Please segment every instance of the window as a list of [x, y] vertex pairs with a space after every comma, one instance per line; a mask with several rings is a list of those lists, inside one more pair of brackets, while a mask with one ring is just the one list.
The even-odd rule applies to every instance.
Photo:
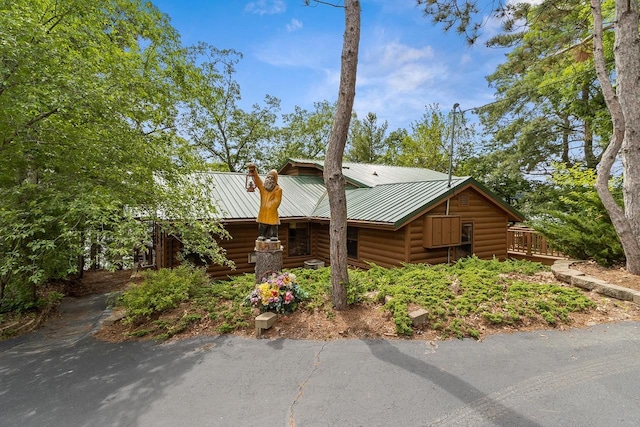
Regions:
[[358, 228], [352, 227], [347, 227], [347, 254], [348, 258], [353, 258], [358, 259]]
[[473, 223], [463, 223], [462, 226], [461, 245], [456, 248], [456, 254], [455, 258], [458, 259], [471, 256], [473, 253]]
[[310, 234], [309, 223], [289, 223], [288, 248], [288, 256], [306, 256], [310, 255]]
[[472, 243], [473, 229], [473, 224], [471, 223], [466, 223], [462, 224], [462, 230], [461, 243], [463, 244], [467, 244]]

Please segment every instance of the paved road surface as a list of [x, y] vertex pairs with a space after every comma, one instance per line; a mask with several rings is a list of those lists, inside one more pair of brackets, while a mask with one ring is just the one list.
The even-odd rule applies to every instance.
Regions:
[[493, 336], [479, 343], [473, 340], [437, 342], [390, 340], [341, 340], [327, 342], [236, 338], [228, 336], [200, 338], [165, 344], [138, 342], [113, 344], [97, 341], [90, 334], [99, 322], [102, 296], [67, 302], [63, 315], [84, 304], [91, 316], [77, 315], [71, 325], [60, 325], [17, 339], [0, 342], [0, 426], [432, 426], [636, 426], [640, 424], [640, 323], [632, 322], [597, 326], [582, 330], [533, 332]]

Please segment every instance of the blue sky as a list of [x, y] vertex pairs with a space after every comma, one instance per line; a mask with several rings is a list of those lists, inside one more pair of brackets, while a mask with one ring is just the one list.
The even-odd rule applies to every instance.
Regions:
[[[267, 93], [281, 100], [281, 114], [291, 113], [296, 105], [311, 111], [315, 101], [327, 100], [331, 102], [337, 100], [345, 10], [320, 4], [307, 7], [302, 0], [152, 0], [159, 9], [170, 16], [172, 25], [180, 32], [183, 45], [192, 45], [199, 41], [204, 41], [220, 49], [236, 49], [244, 56], [237, 68], [236, 78], [242, 89], [242, 107], [248, 108], [255, 103], [261, 103]], [[483, 39], [494, 34], [498, 26], [490, 20], [484, 28], [481, 40], [473, 47], [467, 46], [463, 38], [433, 25], [412, 0], [362, 0], [360, 55], [354, 108], [361, 119], [369, 112], [377, 113], [379, 123], [389, 121], [389, 131], [402, 127], [409, 129], [411, 123], [421, 119], [427, 105], [438, 104], [443, 112], [449, 112], [455, 102], [464, 110], [483, 105], [493, 100], [493, 91], [488, 87], [485, 76], [493, 72], [498, 64], [504, 61], [506, 51], [484, 48]]]

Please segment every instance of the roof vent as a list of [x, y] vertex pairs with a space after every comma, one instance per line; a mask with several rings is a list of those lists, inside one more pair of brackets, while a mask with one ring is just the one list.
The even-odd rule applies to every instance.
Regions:
[[375, 170], [373, 173], [374, 176], [378, 176], [377, 172]]

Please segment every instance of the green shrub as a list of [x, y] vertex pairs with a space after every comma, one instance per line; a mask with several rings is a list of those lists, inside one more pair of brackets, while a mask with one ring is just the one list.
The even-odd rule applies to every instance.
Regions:
[[174, 269], [163, 269], [156, 271], [149, 271], [145, 273], [143, 282], [127, 291], [122, 296], [120, 300], [127, 311], [126, 322], [133, 323], [144, 318], [149, 318], [153, 315], [176, 307], [182, 302], [186, 301], [197, 293], [200, 288], [208, 284], [209, 280], [204, 270], [185, 265]]
[[[599, 264], [606, 266], [624, 262], [625, 258], [621, 244], [609, 216], [594, 187], [596, 180], [596, 171], [578, 166], [568, 168], [560, 166], [553, 176], [553, 185], [545, 193], [545, 200], [540, 203], [531, 225], [545, 236], [550, 245], [566, 255], [576, 259], [593, 259]], [[622, 206], [622, 196], [621, 181], [612, 181], [610, 187], [615, 198]]]
[[518, 260], [499, 261], [495, 259], [486, 261], [473, 256], [459, 261], [453, 265], [406, 265], [402, 268], [388, 269], [374, 267], [369, 271], [371, 275], [360, 280], [369, 283], [369, 288], [379, 290], [381, 294], [391, 296], [392, 300], [383, 307], [392, 314], [397, 334], [410, 335], [413, 331], [407, 309], [407, 303], [415, 303], [428, 311], [428, 327], [446, 336], [462, 337], [467, 336], [478, 338], [480, 333], [467, 321], [469, 316], [479, 316], [494, 325], [515, 325], [527, 319], [543, 318], [549, 325], [566, 320], [569, 313], [594, 307], [594, 303], [578, 290], [551, 284], [542, 284], [519, 281], [509, 278], [508, 274], [532, 275], [548, 268], [538, 263]]
[[325, 268], [313, 269], [298, 268], [289, 270], [295, 274], [298, 285], [308, 293], [308, 298], [304, 304], [304, 307], [311, 310], [322, 308], [326, 304], [330, 304], [331, 300], [331, 272], [330, 267], [323, 267]]
[[[444, 337], [472, 337], [477, 339], [480, 334], [475, 325], [479, 318], [495, 326], [507, 325], [514, 326], [530, 320], [543, 320], [551, 325], [566, 322], [570, 313], [594, 308], [595, 304], [578, 289], [550, 284], [533, 283], [511, 278], [508, 274], [532, 275], [547, 268], [537, 263], [514, 260], [503, 262], [496, 260], [483, 261], [473, 256], [452, 265], [407, 265], [401, 268], [388, 269], [372, 265], [369, 271], [350, 270], [350, 283], [347, 287], [347, 297], [350, 304], [362, 302], [367, 291], [379, 291], [380, 298], [392, 297], [382, 308], [391, 313], [397, 334], [411, 336], [414, 331], [408, 312], [409, 303], [418, 305], [428, 311], [427, 327]], [[186, 300], [191, 301], [190, 311], [177, 320], [161, 318], [154, 321], [152, 331], [156, 339], [166, 339], [184, 330], [191, 324], [200, 320], [204, 312], [218, 325], [217, 332], [226, 333], [250, 326], [253, 308], [243, 305], [245, 298], [255, 287], [255, 276], [251, 274], [235, 277], [229, 280], [209, 283], [204, 271], [191, 268], [182, 268], [149, 273], [141, 285], [126, 292], [121, 300], [127, 309], [128, 322], [133, 322], [174, 307]], [[330, 268], [315, 269], [294, 269], [289, 271], [296, 275], [296, 281], [310, 296], [299, 305], [303, 310], [319, 310], [331, 318], [335, 315], [331, 298]], [[150, 329], [135, 334], [151, 334]]]
[[349, 273], [349, 282], [346, 287], [347, 299], [347, 303], [351, 305], [363, 302], [365, 299], [365, 295], [370, 289], [371, 282], [367, 278], [367, 272], [360, 270], [351, 270]]
[[396, 332], [401, 335], [411, 336], [413, 333], [412, 324], [411, 320], [408, 315], [407, 305], [406, 301], [401, 298], [394, 298], [385, 304], [384, 308], [388, 310], [392, 313], [394, 321], [396, 328]]

